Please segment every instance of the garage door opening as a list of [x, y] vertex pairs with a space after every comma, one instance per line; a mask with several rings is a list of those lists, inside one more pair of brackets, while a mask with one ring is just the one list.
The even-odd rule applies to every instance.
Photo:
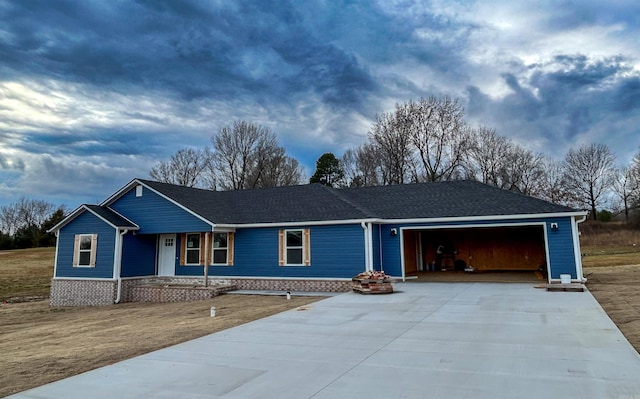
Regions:
[[501, 272], [528, 272], [532, 277], [535, 272], [539, 279], [546, 279], [547, 268], [544, 229], [542, 225], [526, 226], [426, 229], [404, 230], [403, 235], [405, 276], [435, 275], [440, 273], [483, 274]]

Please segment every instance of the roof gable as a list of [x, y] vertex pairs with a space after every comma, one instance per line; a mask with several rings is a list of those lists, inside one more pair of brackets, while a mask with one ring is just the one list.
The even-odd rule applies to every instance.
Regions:
[[136, 224], [132, 222], [113, 210], [105, 206], [82, 204], [56, 225], [47, 231], [50, 232], [54, 232], [59, 230], [66, 225], [85, 212], [89, 212], [91, 213], [115, 229], [121, 229], [138, 230], [139, 228]]

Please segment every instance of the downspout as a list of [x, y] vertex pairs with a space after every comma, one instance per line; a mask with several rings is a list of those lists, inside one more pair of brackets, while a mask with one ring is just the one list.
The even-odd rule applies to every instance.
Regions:
[[373, 262], [373, 231], [372, 224], [370, 221], [367, 225], [368, 245], [368, 249], [367, 249], [369, 254], [368, 263], [367, 267], [369, 271], [373, 271], [374, 267]]
[[382, 238], [381, 225], [379, 224], [378, 223], [379, 241], [379, 261], [380, 271], [384, 271], [383, 266], [383, 253]]
[[580, 245], [578, 227], [577, 225], [587, 220], [587, 215], [583, 215], [580, 221], [573, 217], [574, 225], [574, 229], [573, 233], [575, 245], [574, 246], [575, 250], [575, 254], [577, 269], [576, 271], [577, 273], [576, 277], [584, 284], [587, 280], [583, 274], [582, 261], [582, 255], [580, 249]]
[[56, 238], [56, 244], [54, 262], [54, 267], [53, 278], [55, 279], [57, 275], [58, 254], [59, 250], [59, 230], [56, 230], [54, 234]]
[[368, 240], [369, 242], [369, 236], [367, 230], [367, 225], [363, 220], [361, 223], [361, 227], [363, 228], [364, 238], [365, 263], [365, 271], [369, 271], [369, 260], [370, 256], [369, 251], [369, 245]]
[[119, 233], [117, 245], [118, 247], [115, 255], [117, 259], [116, 260], [116, 267], [117, 289], [117, 295], [114, 303], [117, 304], [120, 302], [121, 298], [122, 283], [121, 272], [122, 253], [123, 241], [123, 236], [128, 233], [129, 229], [125, 229]]

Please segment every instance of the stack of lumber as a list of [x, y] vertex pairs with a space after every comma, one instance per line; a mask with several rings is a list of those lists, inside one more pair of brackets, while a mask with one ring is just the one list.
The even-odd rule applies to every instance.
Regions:
[[393, 293], [393, 288], [390, 279], [382, 272], [372, 271], [362, 273], [352, 278], [353, 283], [354, 281], [353, 291], [363, 294], [378, 294]]

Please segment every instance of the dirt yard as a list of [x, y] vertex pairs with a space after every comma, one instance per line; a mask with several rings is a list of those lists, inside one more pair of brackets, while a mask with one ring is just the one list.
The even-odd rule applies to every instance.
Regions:
[[635, 265], [585, 268], [584, 273], [588, 280], [587, 286], [591, 292], [636, 350], [640, 353], [640, 264]]
[[[291, 309], [303, 311], [320, 298], [295, 296], [288, 300], [283, 296], [268, 296], [227, 294], [209, 300], [189, 303], [128, 303], [103, 307], [79, 308], [50, 308], [47, 301], [16, 303], [2, 303], [0, 309], [0, 398], [7, 395], [165, 347]], [[210, 306], [216, 306], [216, 317], [210, 317]]]

